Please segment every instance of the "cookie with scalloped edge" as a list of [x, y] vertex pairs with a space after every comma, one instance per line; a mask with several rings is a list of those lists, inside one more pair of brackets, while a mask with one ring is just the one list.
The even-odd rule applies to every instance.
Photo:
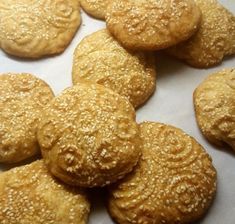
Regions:
[[80, 0], [80, 3], [83, 9], [90, 15], [98, 19], [105, 20], [106, 11], [107, 9], [107, 5], [113, 0]]
[[26, 159], [40, 152], [37, 139], [36, 138], [36, 131], [39, 121], [43, 115], [42, 110], [49, 101], [53, 99], [54, 95], [50, 87], [42, 80], [30, 74], [23, 73], [21, 74], [4, 74], [0, 75], [0, 163], [15, 163]]
[[107, 28], [118, 41], [124, 46], [131, 49], [140, 50], [160, 50], [169, 47], [186, 40], [192, 36], [198, 29], [201, 18], [201, 14], [200, 10], [195, 3], [194, 0], [164, 0], [160, 1], [152, 0], [114, 0], [108, 6], [106, 17]]
[[81, 23], [79, 2], [76, 0], [25, 0], [21, 1], [15, 0], [6, 0], [0, 2], [0, 48], [11, 55], [28, 58], [37, 58], [62, 53], [71, 41]]
[[197, 33], [188, 40], [177, 45], [167, 50], [167, 53], [181, 60], [194, 67], [205, 68], [213, 66], [218, 64], [222, 62], [223, 58], [226, 56], [235, 54], [235, 16], [225, 8], [216, 0], [194, 0], [200, 8], [202, 12], [202, 19], [200, 27]]
[[37, 134], [43, 157], [49, 169], [56, 177], [69, 184], [84, 187], [94, 187], [107, 185], [120, 179], [133, 169], [139, 159], [141, 140], [139, 134], [139, 129], [135, 119], [135, 113], [134, 109], [127, 99], [109, 89], [94, 83], [83, 82], [65, 90], [50, 102], [43, 112], [44, 116], [40, 123]]
[[229, 145], [235, 150], [235, 69], [225, 69], [208, 76], [196, 89], [194, 92], [194, 102], [195, 112], [198, 124], [204, 136], [211, 142], [221, 146], [223, 143], [227, 143]]
[[204, 215], [211, 204], [216, 192], [216, 171], [213, 166], [211, 158], [197, 141], [185, 133], [181, 130], [172, 126], [153, 122], [145, 122], [140, 124], [140, 131], [143, 142], [142, 151], [142, 156], [134, 171], [118, 182], [109, 188], [108, 208], [111, 215], [116, 222], [121, 224], [142, 223], [154, 224], [169, 223], [174, 223], [181, 224], [190, 223], [199, 219]]
[[54, 179], [49, 173], [46, 167], [43, 163], [43, 161], [37, 161], [28, 165], [19, 167], [0, 174], [0, 224], [14, 224], [27, 223], [40, 224], [44, 223], [47, 224], [52, 223], [75, 224], [83, 224], [87, 223], [89, 211], [90, 211], [90, 204], [84, 191], [78, 188], [69, 187]]
[[136, 108], [146, 102], [149, 97], [153, 94], [156, 86], [156, 73], [155, 58], [151, 53], [139, 52], [132, 52], [125, 49], [111, 36], [109, 32], [105, 29], [96, 32], [84, 38], [77, 47], [74, 53], [73, 69], [72, 76], [74, 85], [80, 81], [85, 80], [101, 84], [108, 88], [109, 88], [123, 96], [127, 97], [134, 107]]

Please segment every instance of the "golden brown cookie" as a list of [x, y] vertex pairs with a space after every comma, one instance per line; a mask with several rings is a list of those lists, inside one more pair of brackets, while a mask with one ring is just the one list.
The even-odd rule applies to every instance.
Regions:
[[202, 19], [200, 27], [197, 33], [191, 38], [189, 40], [167, 50], [167, 52], [175, 57], [184, 61], [190, 65], [195, 67], [204, 68], [210, 67], [220, 63], [226, 55], [230, 55], [235, 54], [235, 18], [233, 14], [226, 9], [216, 0], [194, 0], [200, 8], [202, 12]]
[[45, 109], [43, 118], [41, 121], [38, 133], [38, 139], [42, 150], [42, 154], [49, 169], [52, 173], [63, 181], [69, 184], [87, 187], [103, 186], [116, 181], [132, 170], [139, 158], [140, 154], [140, 145], [139, 128], [135, 121], [135, 111], [127, 99], [100, 85], [84, 82], [66, 90], [60, 95], [50, 102]]
[[194, 34], [198, 28], [201, 16], [201, 12], [193, 0], [164, 0], [160, 1], [154, 0], [114, 0], [109, 5], [107, 10], [106, 19], [107, 26], [110, 32], [126, 47], [131, 49], [152, 50], [157, 50], [166, 48], [186, 40]]
[[119, 182], [110, 187], [110, 194], [108, 203], [109, 211], [111, 215], [117, 223], [124, 224], [139, 223], [158, 224], [167, 223], [171, 224], [175, 223], [180, 224], [190, 223], [200, 218], [208, 209], [212, 201], [216, 191], [216, 171], [213, 166], [211, 158], [204, 150], [201, 145], [197, 143], [195, 139], [186, 134], [181, 130], [172, 126], [151, 122], [145, 122], [140, 125], [141, 136], [143, 140], [142, 157], [134, 171]]
[[5, 163], [13, 163], [21, 161], [34, 155], [39, 153], [38, 143], [36, 137], [36, 131], [39, 121], [43, 115], [42, 110], [45, 106], [53, 97], [53, 93], [51, 89], [44, 81], [29, 74], [2, 74], [0, 77], [0, 162]]
[[213, 74], [207, 77], [197, 88], [194, 93], [194, 100], [195, 112], [198, 124], [202, 132], [207, 139], [213, 143], [218, 145], [222, 145], [222, 143], [226, 143], [232, 147], [235, 151], [235, 69], [226, 69], [219, 72]]
[[63, 52], [74, 36], [81, 22], [80, 13], [80, 8], [78, 0], [20, 0], [22, 1], [14, 0], [6, 0], [0, 2], [0, 47], [7, 53], [17, 56], [31, 58], [38, 58], [47, 55], [57, 54]]
[[47, 224], [51, 223], [58, 224], [85, 224], [87, 223], [90, 205], [85, 194], [81, 189], [65, 186], [51, 177], [42, 161], [37, 161], [32, 164], [12, 169], [11, 170], [0, 174], [0, 224]]
[[128, 98], [134, 107], [138, 107], [146, 101], [151, 96], [155, 89], [156, 83], [156, 78], [155, 61], [153, 55], [147, 53], [139, 52], [134, 53], [126, 50], [113, 38], [107, 30], [101, 30], [84, 38], [80, 44], [77, 47], [74, 54], [73, 71], [73, 83], [75, 84], [83, 80], [91, 81], [105, 86]]
[[87, 13], [96, 18], [104, 20], [105, 18], [107, 7], [107, 5], [113, 0], [80, 0], [80, 3], [82, 7]]

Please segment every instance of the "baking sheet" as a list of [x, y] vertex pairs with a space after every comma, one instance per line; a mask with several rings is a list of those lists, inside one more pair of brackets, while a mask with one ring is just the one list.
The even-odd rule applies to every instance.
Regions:
[[[216, 198], [211, 208], [203, 220], [197, 223], [206, 224], [235, 224], [235, 153], [214, 146], [207, 142], [201, 134], [196, 124], [193, 108], [192, 94], [197, 85], [209, 74], [221, 69], [235, 67], [235, 57], [228, 58], [220, 65], [210, 69], [194, 69], [180, 62], [166, 56], [160, 55], [157, 61], [157, 90], [150, 100], [141, 108], [137, 112], [137, 120], [140, 122], [145, 120], [162, 122], [170, 124], [180, 128], [198, 140], [213, 158], [213, 162], [218, 172], [218, 189]], [[105, 23], [101, 21], [91, 18], [82, 11], [82, 16], [83, 22], [73, 41], [63, 54], [53, 57], [37, 60], [25, 60], [9, 56], [0, 51], [0, 73], [13, 72], [26, 72], [31, 73], [41, 78], [51, 85], [56, 95], [67, 87], [71, 86], [71, 76], [73, 52], [76, 46], [83, 37], [105, 27]], [[109, 217], [104, 206], [105, 202], [105, 191], [96, 189], [92, 193], [92, 212], [90, 216], [89, 224], [111, 224], [113, 223]], [[235, 14], [235, 0], [221, 0], [220, 2]], [[0, 172], [9, 167], [4, 167], [0, 165]]]

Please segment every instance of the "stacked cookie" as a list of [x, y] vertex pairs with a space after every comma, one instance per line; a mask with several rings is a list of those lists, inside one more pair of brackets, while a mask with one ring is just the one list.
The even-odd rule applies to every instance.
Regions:
[[[87, 223], [90, 205], [85, 188], [106, 187], [109, 193], [107, 206], [110, 214], [117, 223], [191, 223], [201, 218], [210, 207], [216, 192], [217, 175], [211, 158], [204, 149], [195, 139], [176, 127], [156, 122], [146, 122], [139, 124], [136, 121], [135, 109], [144, 104], [154, 92], [156, 84], [156, 72], [154, 54], [149, 51], [166, 49], [166, 52], [186, 61], [193, 66], [206, 67], [219, 63], [224, 56], [235, 53], [235, 17], [215, 1], [171, 0], [154, 1], [134, 0], [95, 1], [81, 0], [81, 5], [88, 12], [99, 18], [106, 19], [107, 29], [101, 30], [84, 38], [75, 49], [72, 76], [74, 85], [55, 97], [49, 86], [43, 81], [29, 74], [4, 74], [0, 76], [0, 163], [16, 163], [41, 153], [43, 158], [26, 166], [13, 169], [0, 175], [0, 223], [7, 224], [20, 223], [62, 223], [66, 224]], [[33, 58], [58, 53], [64, 50], [74, 35], [80, 23], [78, 1], [25, 1], [24, 2], [10, 1], [0, 4], [0, 14], [3, 18], [0, 22], [0, 48], [13, 55]], [[233, 69], [228, 69], [208, 77], [194, 92], [195, 111], [198, 123], [203, 133], [209, 140], [218, 144], [225, 142], [235, 149], [235, 103], [235, 74]], [[11, 16], [16, 11], [32, 15], [18, 20]], [[226, 19], [218, 22], [217, 15]], [[221, 21], [222, 31], [217, 29]], [[19, 33], [14, 27], [20, 27]]]
[[[1, 116], [1, 132], [6, 134], [1, 136], [1, 161], [6, 163], [20, 161], [36, 153], [39, 143], [44, 162], [40, 161], [3, 173], [0, 177], [0, 194], [3, 201], [0, 205], [0, 223], [14, 223], [13, 220], [23, 223], [31, 220], [32, 216], [36, 216], [39, 220], [33, 223], [51, 222], [56, 223], [86, 223], [90, 206], [85, 192], [68, 185], [87, 188], [109, 186], [109, 211], [112, 217], [119, 223], [154, 223], [157, 219], [159, 223], [168, 223], [176, 221], [180, 223], [190, 222], [199, 219], [209, 207], [214, 197], [216, 190], [216, 173], [210, 157], [196, 140], [186, 134], [181, 130], [174, 127], [158, 123], [148, 122], [138, 125], [135, 120], [135, 110], [129, 101], [124, 97], [101, 85], [85, 81], [80, 81], [74, 86], [65, 90], [58, 96], [53, 98], [52, 90], [42, 81], [29, 74], [8, 74], [0, 76], [2, 81], [0, 106], [3, 112]], [[68, 204], [61, 203], [55, 211], [54, 205], [59, 201], [69, 200]], [[42, 207], [46, 212], [36, 212]], [[49, 172], [59, 179], [54, 179]], [[17, 191], [21, 192], [18, 199]], [[26, 209], [30, 212], [25, 214]]]
[[22, 223], [33, 223], [37, 224], [45, 223], [82, 224], [87, 223], [90, 206], [86, 193], [81, 189], [64, 185], [51, 176], [43, 162], [44, 161], [37, 161], [28, 165], [16, 168], [13, 169], [0, 175], [0, 193], [1, 197], [0, 212], [0, 220], [1, 224]]
[[156, 84], [156, 72], [155, 59], [153, 53], [143, 52], [133, 52], [122, 47], [112, 36], [106, 29], [94, 33], [84, 38], [77, 47], [74, 53], [73, 69], [72, 74], [73, 84], [75, 85], [81, 81], [91, 81], [102, 85], [115, 91], [121, 95], [126, 97], [132, 104], [136, 108], [145, 103], [149, 97], [153, 94]]
[[97, 18], [105, 19], [107, 24], [108, 29], [111, 33], [123, 46], [132, 50], [152, 50], [167, 49], [166, 52], [175, 57], [184, 61], [190, 65], [195, 67], [204, 68], [210, 67], [220, 63], [225, 56], [235, 54], [235, 18], [233, 14], [226, 9], [216, 0], [166, 0], [162, 1], [150, 0], [143, 0], [139, 1], [129, 0], [115, 0], [111, 1], [105, 0], [81, 0], [81, 4], [85, 11]]

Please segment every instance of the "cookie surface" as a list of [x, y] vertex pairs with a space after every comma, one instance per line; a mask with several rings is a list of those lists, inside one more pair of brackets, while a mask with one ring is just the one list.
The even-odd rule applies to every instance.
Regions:
[[216, 189], [216, 172], [212, 164], [211, 158], [197, 142], [192, 138], [179, 129], [171, 126], [152, 122], [145, 122], [140, 125], [141, 136], [143, 141], [142, 156], [138, 164], [132, 173], [126, 176], [124, 179], [110, 187], [110, 193], [108, 205], [110, 214], [116, 222], [121, 224], [140, 223], [156, 224], [165, 223], [190, 223], [200, 218], [207, 210], [213, 199]]
[[235, 69], [226, 69], [219, 72], [213, 74], [207, 77], [197, 88], [194, 93], [194, 100], [195, 112], [198, 124], [202, 132], [207, 139], [212, 142], [218, 145], [222, 145], [223, 142], [229, 144], [235, 151]]
[[28, 223], [39, 224], [53, 223], [74, 224], [86, 224], [87, 222], [90, 206], [85, 194], [82, 190], [63, 185], [59, 182], [51, 177], [42, 161], [37, 161], [32, 164], [16, 168], [0, 174], [0, 224], [24, 224]]
[[139, 128], [135, 121], [135, 111], [127, 99], [100, 85], [89, 83], [78, 83], [80, 84], [66, 90], [48, 104], [44, 112], [44, 119], [42, 119], [37, 135], [41, 148], [43, 156], [51, 172], [63, 181], [69, 184], [87, 187], [104, 186], [121, 178], [127, 173], [131, 171], [136, 164], [140, 155], [139, 144], [140, 146]]
[[151, 96], [155, 89], [156, 83], [156, 79], [155, 60], [152, 54], [142, 53], [144, 52], [133, 53], [126, 50], [113, 38], [107, 30], [101, 30], [84, 38], [80, 44], [77, 47], [74, 54], [73, 71], [72, 75], [73, 77], [73, 85], [83, 80], [94, 82], [101, 84], [126, 97], [127, 97], [134, 107], [138, 107], [142, 104]]
[[107, 7], [107, 5], [112, 1], [110, 0], [80, 0], [80, 3], [82, 7], [87, 13], [96, 18], [104, 20], [105, 18]]
[[29, 74], [2, 74], [0, 77], [0, 144], [0, 162], [5, 163], [12, 163], [21, 161], [34, 155], [39, 153], [38, 143], [36, 137], [36, 130], [42, 115], [42, 110], [45, 106], [54, 96], [50, 87], [43, 81]]
[[63, 52], [72, 39], [81, 22], [80, 15], [80, 8], [78, 0], [25, 0], [21, 1], [15, 0], [6, 0], [0, 2], [0, 47], [9, 54], [21, 57], [34, 58], [43, 57], [41, 56], [57, 54]]
[[230, 55], [235, 54], [235, 18], [233, 14], [226, 9], [215, 0], [195, 0], [196, 3], [200, 8], [202, 12], [202, 19], [200, 27], [197, 33], [191, 37], [188, 41], [180, 43], [180, 44], [167, 50], [167, 52], [175, 57], [184, 61], [190, 65], [195, 67], [204, 68], [208, 67], [213, 66], [220, 63], [226, 55]]
[[193, 0], [165, 0], [161, 1], [153, 0], [114, 0], [108, 7], [106, 17], [107, 28], [122, 44], [124, 46], [131, 49], [154, 50], [163, 49], [176, 44], [187, 39], [193, 35], [198, 28], [201, 16], [201, 12]]

